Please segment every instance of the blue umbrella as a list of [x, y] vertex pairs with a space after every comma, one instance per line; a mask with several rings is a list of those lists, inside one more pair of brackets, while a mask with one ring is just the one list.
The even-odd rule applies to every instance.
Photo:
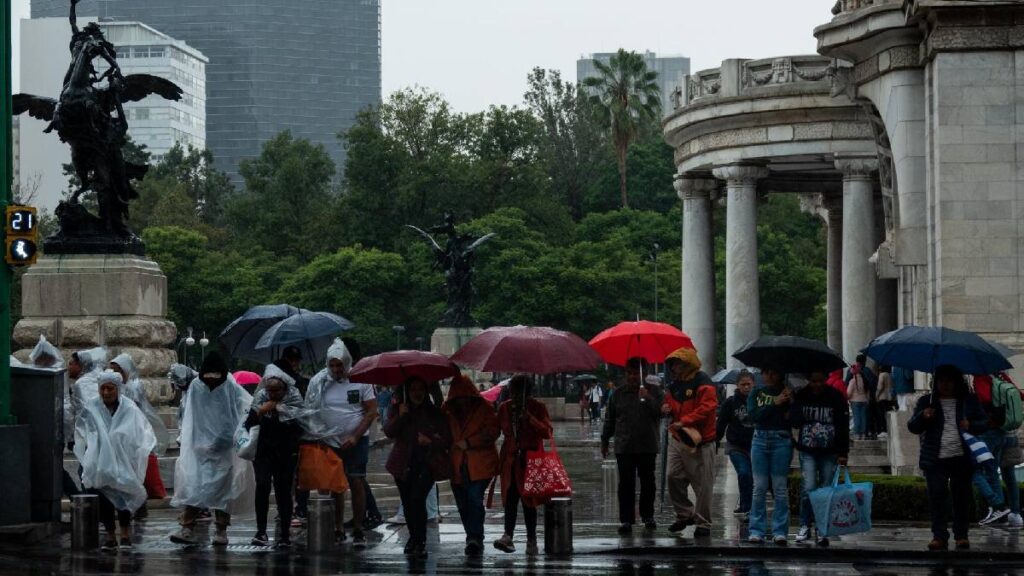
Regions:
[[313, 312], [306, 310], [301, 311], [280, 321], [268, 328], [254, 346], [254, 352], [258, 354], [262, 352], [267, 354], [271, 361], [277, 357], [277, 351], [292, 345], [298, 346], [302, 351], [303, 363], [316, 363], [322, 361], [331, 343], [340, 333], [354, 328], [354, 323], [336, 314], [324, 312]]
[[864, 353], [882, 365], [896, 366], [931, 373], [939, 366], [951, 364], [966, 374], [986, 375], [1014, 368], [1002, 353], [977, 334], [941, 327], [906, 326], [878, 337], [864, 349]]
[[241, 358], [263, 363], [269, 363], [277, 358], [267, 358], [270, 351], [255, 351], [256, 344], [266, 331], [275, 324], [284, 319], [299, 313], [302, 309], [286, 304], [260, 305], [251, 308], [225, 328], [219, 336], [219, 340], [224, 346], [229, 356], [237, 358]]

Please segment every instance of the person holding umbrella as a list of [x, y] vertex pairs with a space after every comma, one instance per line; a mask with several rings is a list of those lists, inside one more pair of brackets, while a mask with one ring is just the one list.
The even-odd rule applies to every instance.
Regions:
[[762, 378], [765, 385], [755, 390], [748, 399], [748, 411], [755, 425], [751, 454], [754, 483], [748, 542], [761, 545], [766, 539], [767, 511], [766, 497], [769, 484], [773, 487], [774, 507], [771, 529], [774, 544], [786, 547], [788, 540], [789, 511], [788, 498], [788, 475], [793, 449], [791, 430], [790, 411], [793, 396], [791, 390], [787, 387], [785, 374], [777, 368], [762, 366]]
[[504, 535], [493, 543], [495, 548], [507, 553], [514, 552], [513, 536], [517, 521], [517, 511], [521, 499], [527, 532], [527, 556], [539, 554], [536, 531], [537, 515], [536, 503], [523, 500], [520, 496], [521, 486], [525, 476], [527, 451], [541, 450], [545, 439], [551, 438], [553, 431], [548, 413], [544, 404], [534, 399], [531, 394], [531, 377], [521, 374], [513, 377], [508, 385], [510, 399], [502, 403], [498, 411], [498, 419], [504, 438], [500, 453], [501, 471], [501, 488], [504, 507]]
[[[710, 536], [714, 475], [714, 463], [718, 401], [716, 388], [708, 375], [701, 370], [702, 365], [693, 347], [683, 347], [669, 354], [665, 362], [672, 379], [662, 407], [662, 414], [670, 416], [668, 450], [668, 475], [669, 495], [677, 518], [668, 531], [679, 536], [686, 527], [696, 524], [694, 537], [706, 538]], [[689, 501], [688, 490], [692, 485], [696, 503]]]
[[619, 513], [621, 525], [618, 531], [620, 535], [630, 535], [635, 520], [636, 478], [640, 479], [640, 492], [639, 511], [646, 530], [655, 530], [654, 505], [656, 488], [655, 477], [655, 462], [659, 449], [659, 428], [663, 395], [660, 389], [642, 382], [644, 375], [648, 370], [648, 363], [642, 358], [631, 358], [626, 362], [625, 373], [626, 379], [609, 401], [601, 438], [601, 451], [603, 459], [608, 457], [610, 439], [614, 438], [619, 481], [618, 490]]
[[499, 459], [495, 443], [500, 434], [500, 428], [496, 414], [489, 402], [483, 399], [477, 389], [467, 377], [460, 374], [451, 381], [447, 400], [441, 408], [448, 420], [452, 441], [451, 455], [452, 463], [452, 488], [467, 539], [465, 550], [466, 556], [479, 556], [483, 551], [485, 510], [484, 505], [484, 492], [492, 478], [498, 474]]
[[401, 400], [396, 396], [392, 402], [384, 431], [386, 435], [395, 441], [386, 465], [387, 471], [392, 474], [398, 487], [409, 531], [409, 539], [404, 549], [404, 553], [422, 557], [427, 556], [426, 544], [427, 500], [435, 483], [450, 478], [451, 464], [448, 454], [452, 439], [447, 419], [430, 398], [427, 382], [420, 377], [411, 377], [404, 383], [405, 399]]
[[932, 392], [920, 398], [907, 425], [908, 430], [920, 437], [919, 466], [924, 474], [927, 486], [933, 538], [927, 549], [934, 551], [948, 550], [949, 542], [947, 522], [951, 496], [953, 513], [953, 533], [956, 549], [965, 550], [970, 548], [968, 536], [970, 504], [973, 497], [971, 485], [974, 467], [974, 461], [961, 433], [980, 434], [987, 429], [988, 419], [974, 395], [970, 393], [962, 372], [956, 366], [942, 365], [934, 371]]
[[736, 392], [724, 402], [718, 415], [716, 439], [719, 444], [724, 437], [726, 441], [726, 452], [736, 473], [739, 489], [739, 504], [733, 513], [744, 519], [748, 518], [751, 509], [753, 482], [750, 451], [754, 430], [754, 424], [748, 412], [747, 401], [755, 383], [754, 374], [747, 370], [741, 370], [737, 378]]

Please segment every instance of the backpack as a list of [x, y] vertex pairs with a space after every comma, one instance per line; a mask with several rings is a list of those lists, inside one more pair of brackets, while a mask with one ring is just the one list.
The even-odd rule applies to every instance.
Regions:
[[1024, 422], [1024, 408], [1020, 390], [1012, 383], [997, 376], [992, 377], [992, 403], [995, 408], [1003, 408], [1005, 412], [1005, 419], [1001, 428], [1005, 431], [1016, 431]]

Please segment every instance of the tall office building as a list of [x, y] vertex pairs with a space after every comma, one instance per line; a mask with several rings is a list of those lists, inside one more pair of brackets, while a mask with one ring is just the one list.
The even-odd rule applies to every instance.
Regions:
[[[672, 94], [676, 87], [681, 84], [683, 78], [690, 73], [690, 59], [682, 56], [658, 56], [653, 52], [645, 51], [642, 56], [649, 70], [657, 71], [658, 75], [657, 81], [661, 94], [662, 111], [666, 115], [672, 112]], [[586, 78], [598, 75], [594, 60], [607, 64], [614, 53], [595, 53], [577, 60], [577, 82], [581, 83]]]
[[[102, 19], [141, 21], [202, 51], [210, 60], [207, 70], [207, 145], [215, 155], [217, 167], [228, 172], [237, 183], [237, 163], [260, 154], [261, 144], [287, 128], [292, 134], [324, 145], [342, 169], [345, 153], [337, 133], [348, 130], [360, 110], [381, 101], [380, 0], [122, 0], [81, 0], [78, 13], [98, 15]], [[32, 17], [67, 16], [69, 0], [32, 0]]]
[[[177, 143], [203, 148], [206, 141], [205, 69], [207, 60], [203, 54], [184, 43], [139, 22], [100, 22], [104, 35], [117, 46], [118, 62], [123, 74], [145, 73], [172, 80], [183, 89], [183, 98], [176, 102], [153, 96], [124, 106], [129, 122], [129, 134], [136, 143], [145, 145], [156, 163]], [[72, 34], [66, 18], [41, 18], [21, 21], [21, 92], [57, 98], [69, 61], [68, 45]], [[22, 114], [19, 143], [26, 154], [21, 158], [19, 182], [23, 193], [30, 194], [35, 190], [34, 204], [53, 211], [67, 187], [67, 179], [63, 174], [62, 165], [70, 162], [70, 151], [54, 133], [42, 133], [46, 123]], [[99, 59], [93, 63], [99, 73], [107, 68], [107, 64]]]

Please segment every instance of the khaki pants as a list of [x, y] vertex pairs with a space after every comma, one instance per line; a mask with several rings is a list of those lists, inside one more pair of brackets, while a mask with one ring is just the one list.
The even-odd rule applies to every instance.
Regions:
[[[692, 522], [699, 527], [711, 528], [711, 506], [714, 484], [714, 462], [715, 450], [713, 442], [699, 447], [696, 453], [690, 453], [682, 442], [677, 440], [670, 433], [669, 438], [667, 469], [667, 479], [669, 495], [677, 520]], [[689, 498], [688, 490], [692, 486], [695, 496], [695, 505]]]

